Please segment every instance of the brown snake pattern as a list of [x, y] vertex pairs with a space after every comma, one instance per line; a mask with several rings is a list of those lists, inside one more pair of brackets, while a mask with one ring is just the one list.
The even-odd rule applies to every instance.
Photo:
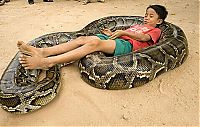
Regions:
[[[167, 22], [166, 22], [160, 26], [162, 33], [158, 43], [157, 44], [128, 54], [119, 56], [108, 56], [100, 52], [96, 52], [88, 55], [81, 59], [78, 64], [82, 79], [92, 86], [101, 89], [109, 89], [116, 90], [127, 89], [143, 85], [152, 80], [159, 75], [180, 66], [186, 59], [188, 55], [188, 46], [186, 37], [183, 31], [177, 26]], [[0, 82], [0, 105], [5, 110], [13, 113], [22, 114], [30, 112], [40, 108], [50, 102], [58, 93], [60, 86], [60, 68], [64, 66], [64, 64], [56, 65], [48, 70], [44, 71], [40, 70], [26, 70], [19, 64], [18, 57], [19, 53], [17, 53], [3, 73]], [[43, 35], [29, 42], [29, 44], [38, 47], [47, 47], [65, 43], [80, 36], [88, 36], [97, 34], [104, 28], [109, 28], [113, 31], [120, 29], [126, 29], [135, 24], [143, 24], [143, 17], [137, 16], [109, 16], [94, 21], [89, 24], [79, 31], [71, 32], [60, 32]], [[39, 76], [42, 71], [46, 75], [40, 81]]]

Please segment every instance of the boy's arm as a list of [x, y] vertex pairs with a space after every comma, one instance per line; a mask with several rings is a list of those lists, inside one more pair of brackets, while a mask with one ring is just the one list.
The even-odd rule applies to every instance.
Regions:
[[126, 32], [125, 30], [125, 36], [128, 36], [133, 39], [141, 42], [146, 42], [151, 40], [151, 36], [149, 34], [139, 33], [133, 32], [135, 33], [131, 32]]
[[133, 39], [141, 42], [150, 41], [151, 40], [151, 36], [149, 34], [139, 33], [133, 32], [129, 32], [121, 30], [118, 30], [114, 32], [110, 37], [110, 39], [114, 39], [119, 37], [122, 36], [127, 36]]

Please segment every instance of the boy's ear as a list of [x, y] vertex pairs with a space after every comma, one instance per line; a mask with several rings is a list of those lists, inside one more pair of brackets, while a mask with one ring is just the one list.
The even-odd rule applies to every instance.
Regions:
[[158, 23], [156, 24], [161, 24], [163, 21], [163, 19], [158, 19]]

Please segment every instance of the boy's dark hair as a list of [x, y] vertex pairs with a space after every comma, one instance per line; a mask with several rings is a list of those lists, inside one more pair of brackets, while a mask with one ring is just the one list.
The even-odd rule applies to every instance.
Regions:
[[166, 18], [168, 14], [168, 12], [164, 6], [160, 5], [152, 5], [148, 6], [146, 10], [150, 8], [154, 9], [158, 15], [161, 20], [162, 18], [163, 22]]

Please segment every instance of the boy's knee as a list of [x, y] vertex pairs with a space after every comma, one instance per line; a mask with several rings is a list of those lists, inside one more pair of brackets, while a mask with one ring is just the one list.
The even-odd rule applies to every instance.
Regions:
[[76, 38], [78, 39], [78, 43], [81, 47], [81, 45], [85, 45], [85, 44], [93, 48], [96, 48], [100, 45], [101, 41], [98, 37], [94, 36], [83, 36]]
[[89, 40], [89, 43], [87, 43], [88, 45], [95, 48], [99, 46], [100, 46], [101, 40], [96, 38], [93, 38]]

